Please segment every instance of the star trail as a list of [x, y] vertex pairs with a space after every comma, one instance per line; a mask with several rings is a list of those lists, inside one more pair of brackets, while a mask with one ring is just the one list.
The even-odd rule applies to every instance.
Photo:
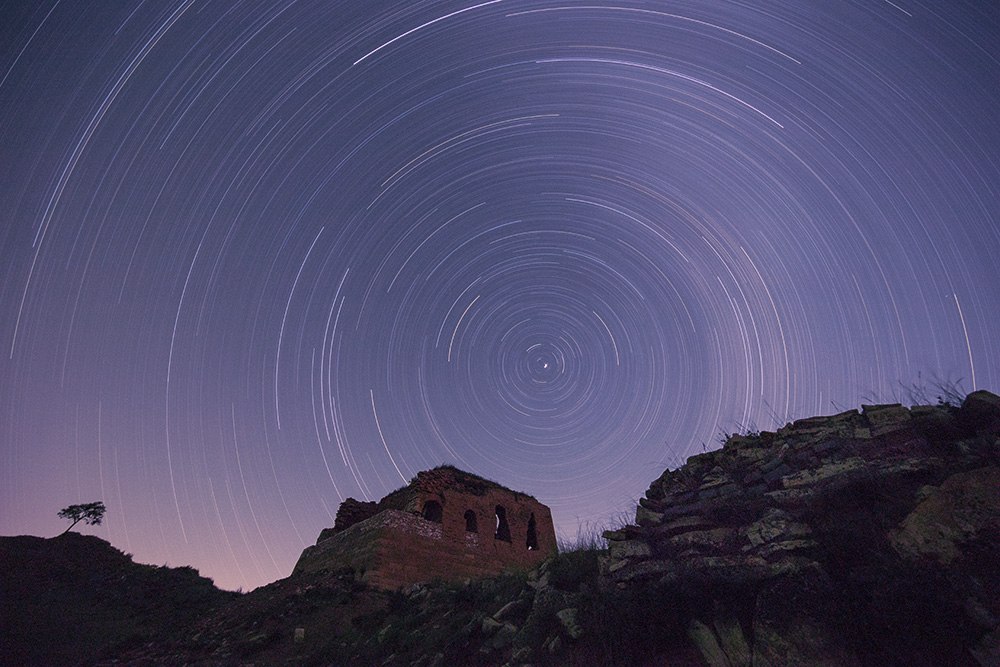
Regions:
[[147, 563], [192, 564], [223, 587], [248, 589], [284, 577], [347, 496], [375, 501], [423, 470], [446, 462], [534, 495], [552, 508], [558, 532], [569, 538], [631, 506], [656, 476], [741, 428], [772, 429], [798, 418], [904, 399], [906, 388], [955, 381], [965, 390], [1000, 388], [1000, 4], [954, 0], [617, 1], [525, 0], [59, 2], [44, 0], [0, 6], [0, 462], [0, 533], [54, 535], [64, 527], [55, 512], [71, 503], [105, 501], [105, 524], [87, 529]]

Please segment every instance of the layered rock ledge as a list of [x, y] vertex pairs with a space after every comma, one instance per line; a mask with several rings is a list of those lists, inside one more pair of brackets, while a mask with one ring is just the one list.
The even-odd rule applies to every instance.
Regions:
[[697, 455], [654, 481], [638, 504], [635, 524], [604, 533], [610, 546], [601, 568], [608, 581], [620, 588], [662, 586], [698, 602], [703, 611], [690, 622], [689, 633], [709, 665], [830, 665], [897, 664], [891, 655], [892, 635], [908, 645], [900, 653], [923, 656], [926, 661], [909, 664], [1000, 665], [1000, 411], [1000, 396], [977, 390], [960, 405], [871, 405], [836, 415], [798, 420], [776, 431], [731, 436], [721, 449]]

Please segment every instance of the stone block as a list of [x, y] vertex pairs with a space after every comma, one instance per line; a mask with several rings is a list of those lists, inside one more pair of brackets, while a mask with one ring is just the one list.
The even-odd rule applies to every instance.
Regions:
[[739, 450], [750, 448], [758, 448], [762, 445], [759, 437], [751, 435], [734, 434], [729, 436], [723, 446], [724, 450], [730, 453], [735, 453]]
[[509, 623], [503, 623], [501, 627], [488, 639], [483, 644], [481, 650], [490, 651], [504, 649], [512, 644], [518, 631], [517, 627]]
[[666, 539], [662, 544], [665, 548], [682, 549], [689, 549], [694, 548], [700, 550], [722, 551], [732, 542], [737, 533], [736, 529], [729, 527], [722, 527], [708, 530], [701, 530], [685, 532]]
[[619, 529], [611, 531], [605, 531], [601, 534], [603, 538], [610, 541], [616, 541], [629, 540], [638, 538], [643, 534], [641, 529], [637, 526], [627, 525]]
[[805, 418], [794, 421], [791, 426], [791, 431], [806, 432], [817, 432], [829, 428], [834, 421], [834, 417], [824, 416], [815, 416], [817, 417]]
[[964, 400], [959, 413], [962, 422], [969, 428], [978, 433], [985, 433], [993, 435], [1000, 433], [1000, 396], [984, 390], [980, 390], [971, 393]]
[[767, 474], [784, 463], [784, 453], [789, 448], [785, 444], [776, 454], [775, 456], [761, 465], [759, 469], [762, 474]]
[[793, 471], [792, 467], [786, 462], [782, 461], [782, 462], [763, 473], [762, 477], [762, 481], [767, 484], [773, 484], [778, 482]]
[[735, 459], [740, 462], [740, 465], [751, 465], [766, 460], [771, 454], [770, 449], [763, 447], [748, 447], [740, 449], [735, 452]]
[[659, 512], [655, 512], [641, 505], [637, 505], [636, 516], [636, 524], [643, 527], [657, 525], [663, 520], [664, 514]]
[[704, 528], [711, 524], [706, 517], [699, 514], [694, 514], [681, 517], [662, 524], [652, 529], [651, 533], [659, 537], [669, 537], [681, 533]]
[[668, 503], [662, 500], [654, 500], [647, 498], [640, 498], [638, 504], [638, 505], [655, 512], [662, 512], [668, 505]]
[[790, 518], [785, 511], [775, 508], [771, 508], [761, 518], [747, 527], [746, 536], [752, 548], [773, 540], [786, 533], [790, 524]]
[[662, 560], [644, 560], [646, 561], [631, 562], [617, 570], [610, 575], [615, 582], [624, 582], [657, 578], [671, 578], [676, 577], [677, 567], [673, 562]]
[[607, 574], [613, 573], [625, 567], [629, 564], [629, 560], [617, 560], [607, 559], [601, 563], [601, 571]]
[[577, 639], [583, 635], [583, 629], [578, 620], [579, 610], [574, 607], [569, 607], [556, 612], [556, 616], [566, 633], [572, 639]]
[[777, 555], [784, 556], [793, 552], [800, 552], [811, 549], [817, 546], [817, 541], [810, 539], [789, 539], [787, 540], [781, 540], [769, 543], [756, 551], [757, 555], [766, 559], [772, 559]]
[[488, 636], [492, 636], [498, 632], [505, 624], [491, 617], [485, 617], [482, 622], [482, 632]]
[[493, 615], [493, 618], [498, 621], [518, 616], [525, 612], [529, 606], [528, 600], [518, 599], [510, 602], [505, 605]]
[[649, 546], [646, 542], [638, 540], [629, 540], [625, 541], [609, 541], [608, 552], [611, 559], [622, 559], [643, 558], [651, 555], [651, 550]]
[[720, 644], [716, 635], [710, 627], [697, 619], [692, 619], [688, 628], [688, 636], [699, 651], [709, 667], [733, 667], [726, 653]]
[[731, 484], [732, 480], [728, 474], [720, 467], [717, 466], [706, 475], [699, 487], [701, 493], [705, 490], [715, 488], [727, 484]]
[[910, 413], [908, 409], [898, 404], [891, 405], [863, 406], [862, 413], [869, 423], [870, 431], [873, 437], [878, 437], [912, 427]]
[[813, 469], [802, 470], [783, 477], [781, 481], [784, 489], [806, 486], [812, 486], [837, 476], [868, 467], [868, 463], [860, 458], [855, 457], [825, 464]]
[[838, 449], [842, 447], [842, 443], [836, 438], [831, 438], [827, 439], [819, 440], [810, 447], [811, 451], [817, 454], [822, 455]]
[[946, 564], [961, 556], [963, 544], [973, 538], [981, 531], [1000, 527], [1000, 467], [986, 467], [974, 471], [957, 473], [951, 476], [938, 487], [927, 492], [926, 496], [890, 535], [893, 546], [902, 556], [919, 561], [929, 557]]
[[815, 496], [816, 490], [810, 487], [797, 487], [799, 488], [782, 489], [766, 492], [764, 495], [776, 506], [787, 509], [796, 509], [806, 506], [812, 499]]
[[744, 488], [740, 485], [734, 482], [730, 482], [721, 486], [716, 489], [716, 496], [720, 498], [727, 498], [744, 493]]

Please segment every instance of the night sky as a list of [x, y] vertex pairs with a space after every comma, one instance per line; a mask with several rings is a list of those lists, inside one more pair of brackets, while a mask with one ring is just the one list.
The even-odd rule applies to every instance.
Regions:
[[0, 6], [0, 534], [55, 535], [67, 526], [55, 513], [68, 504], [103, 500], [109, 509], [102, 527], [79, 527], [152, 564], [193, 565], [224, 587], [249, 589], [285, 576], [347, 497], [376, 500], [426, 469], [446, 462], [534, 495], [552, 508], [558, 532], [567, 538], [632, 506], [655, 477], [742, 427], [772, 429], [794, 419], [906, 398], [906, 388], [954, 381], [965, 391], [1000, 388], [1000, 3], [950, 0], [741, 0], [655, 1], [493, 0], [208, 2], [203, 0], [60, 2], [30, 0]]

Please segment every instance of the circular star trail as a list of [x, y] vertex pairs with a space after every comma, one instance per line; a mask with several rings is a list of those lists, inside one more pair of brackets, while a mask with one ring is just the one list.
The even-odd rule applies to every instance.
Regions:
[[447, 462], [531, 494], [549, 506], [564, 537], [630, 507], [657, 475], [740, 428], [775, 428], [790, 420], [903, 397], [907, 389], [954, 381], [964, 390], [1000, 388], [1000, 220], [1000, 41], [1000, 6], [985, 2], [740, 2], [556, 1], [288, 2], [167, 1], [102, 3], [12, 2], [0, 9], [5, 38], [0, 56], [0, 532], [54, 535], [57, 509], [101, 498], [109, 512], [96, 533], [145, 562], [194, 565], [225, 588], [250, 588], [285, 576], [345, 498], [378, 499], [424, 469]]

